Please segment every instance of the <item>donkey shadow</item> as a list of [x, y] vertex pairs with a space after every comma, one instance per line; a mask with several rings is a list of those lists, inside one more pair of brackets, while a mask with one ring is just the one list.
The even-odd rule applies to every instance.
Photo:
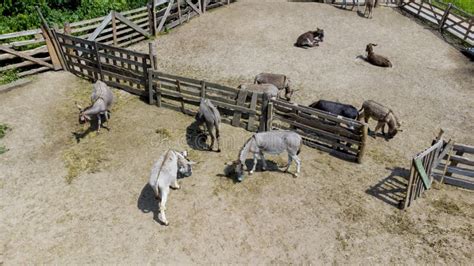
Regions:
[[206, 142], [208, 137], [205, 131], [201, 130], [199, 126], [199, 122], [198, 121], [194, 121], [193, 123], [189, 125], [186, 129], [186, 139], [188, 146], [195, 150], [206, 151], [208, 151], [210, 147], [209, 146]]
[[390, 175], [381, 180], [380, 182], [366, 190], [366, 193], [378, 199], [383, 201], [388, 204], [394, 206], [392, 207], [401, 208], [406, 195], [407, 181], [410, 173], [408, 169], [397, 167], [392, 169], [386, 168], [392, 171]]
[[158, 218], [159, 210], [158, 205], [159, 201], [155, 196], [155, 194], [153, 188], [147, 183], [143, 188], [137, 201], [137, 208], [141, 210], [144, 213], [148, 213], [152, 212], [153, 214], [153, 218], [156, 222], [161, 224], [161, 222]]
[[[79, 142], [86, 137], [92, 132], [97, 131], [98, 127], [98, 119], [95, 117], [89, 122], [89, 126], [85, 131], [81, 132], [72, 132], [73, 135], [77, 143], [81, 143]], [[101, 124], [101, 128], [106, 129], [107, 131], [111, 131], [110, 130], [107, 123], [107, 126], [104, 126], [105, 117], [106, 116], [101, 114], [101, 120], [103, 121]]]

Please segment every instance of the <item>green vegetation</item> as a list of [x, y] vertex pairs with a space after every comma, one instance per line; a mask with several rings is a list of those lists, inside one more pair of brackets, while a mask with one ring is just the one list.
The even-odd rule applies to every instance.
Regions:
[[16, 69], [12, 69], [0, 73], [0, 85], [7, 84], [12, 82], [18, 79], [18, 70]]
[[149, 0], [4, 0], [0, 2], [0, 15], [2, 18], [0, 21], [0, 34], [39, 28], [40, 22], [34, 6], [39, 6], [49, 23], [60, 26], [67, 22], [71, 22], [103, 16], [110, 12], [110, 10], [122, 11], [144, 6]]
[[[437, 0], [439, 1], [448, 4], [448, 3], [452, 3], [452, 4], [468, 13], [473, 14], [474, 14], [474, 1], [472, 0]], [[436, 5], [436, 1], [432, 1], [433, 4]], [[442, 8], [444, 7], [439, 5], [437, 6], [440, 6]]]
[[[2, 139], [6, 134], [9, 129], [9, 127], [5, 124], [0, 123], [0, 139]], [[0, 155], [4, 153], [9, 150], [5, 147], [6, 146], [0, 145], [0, 146]]]

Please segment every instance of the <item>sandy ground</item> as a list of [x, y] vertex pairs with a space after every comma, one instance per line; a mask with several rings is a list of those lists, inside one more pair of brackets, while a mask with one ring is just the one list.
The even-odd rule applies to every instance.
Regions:
[[[191, 157], [199, 162], [192, 177], [181, 180], [182, 189], [171, 193], [167, 214], [171, 225], [167, 228], [156, 223], [157, 203], [146, 184], [153, 161], [168, 148], [189, 149], [185, 131], [194, 119], [173, 111], [148, 105], [131, 95], [115, 91], [118, 102], [114, 109], [109, 131], [89, 134], [77, 142], [74, 132], [81, 132], [74, 101], [86, 102], [91, 85], [65, 72], [49, 72], [37, 76], [31, 85], [0, 95], [0, 120], [13, 128], [0, 143], [11, 149], [0, 157], [0, 263], [11, 264], [47, 263], [246, 263], [337, 263], [418, 264], [423, 263], [474, 264], [474, 198], [471, 192], [447, 186], [435, 187], [406, 211], [399, 210], [382, 198], [400, 190], [398, 183], [407, 173], [411, 156], [427, 146], [440, 127], [446, 129], [446, 135], [464, 143], [474, 144], [473, 66], [454, 49], [423, 27], [387, 8], [375, 9], [373, 21], [362, 19], [354, 12], [344, 11], [327, 5], [304, 3], [277, 3], [244, 1], [210, 12], [157, 39], [160, 70], [232, 85], [251, 81], [255, 74], [265, 71], [288, 74], [299, 90], [295, 101], [306, 104], [321, 98], [336, 100], [360, 106], [364, 99], [374, 99], [392, 107], [404, 123], [405, 131], [389, 142], [370, 138], [365, 162], [361, 165], [350, 163], [306, 147], [302, 151], [303, 164], [301, 177], [297, 178], [278, 172], [259, 172], [238, 185], [223, 175], [224, 163], [236, 158], [239, 148], [251, 133], [223, 125], [224, 152], [220, 154], [192, 150]], [[299, 34], [315, 27], [324, 28], [327, 37], [320, 47], [309, 50], [296, 49], [292, 45]], [[379, 43], [375, 51], [391, 58], [394, 69], [381, 69], [370, 66], [356, 56], [363, 55], [367, 42]], [[269, 157], [274, 163], [283, 163], [285, 155]], [[146, 42], [134, 48], [145, 50]], [[71, 158], [81, 162], [78, 167]]]

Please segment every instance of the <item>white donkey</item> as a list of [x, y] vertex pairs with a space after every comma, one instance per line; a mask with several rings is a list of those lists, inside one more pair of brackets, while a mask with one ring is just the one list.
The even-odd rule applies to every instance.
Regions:
[[297, 169], [295, 175], [296, 178], [300, 171], [301, 161], [298, 157], [301, 148], [302, 140], [300, 135], [291, 131], [281, 130], [283, 131], [272, 131], [256, 133], [250, 138], [247, 141], [240, 151], [238, 160], [234, 161], [233, 164], [238, 181], [241, 182], [244, 177], [244, 170], [243, 170], [245, 161], [249, 152], [253, 154], [253, 166], [249, 173], [252, 174], [255, 170], [258, 157], [262, 160], [263, 168], [262, 170], [266, 171], [267, 165], [264, 157], [264, 153], [275, 154], [280, 154], [286, 151], [288, 154], [288, 163], [285, 172], [288, 172], [291, 163], [294, 159]]
[[76, 105], [80, 112], [79, 115], [79, 123], [83, 124], [90, 121], [92, 118], [92, 116], [96, 116], [98, 120], [98, 126], [97, 130], [99, 133], [102, 122], [101, 119], [101, 115], [105, 115], [107, 123], [110, 118], [110, 109], [114, 101], [114, 96], [110, 88], [102, 81], [98, 80], [93, 86], [93, 90], [91, 96], [91, 105], [83, 109], [76, 101]]
[[165, 216], [166, 204], [170, 188], [179, 189], [180, 187], [177, 180], [179, 174], [183, 177], [188, 177], [192, 175], [192, 165], [196, 163], [187, 159], [187, 151], [179, 152], [173, 150], [169, 150], [159, 158], [155, 163], [152, 169], [149, 181], [149, 185], [153, 188], [156, 198], [160, 198], [158, 219], [165, 225], [170, 225]]

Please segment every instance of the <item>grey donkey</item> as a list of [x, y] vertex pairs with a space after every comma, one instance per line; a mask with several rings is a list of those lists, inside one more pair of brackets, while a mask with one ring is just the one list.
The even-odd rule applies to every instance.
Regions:
[[178, 183], [178, 174], [182, 177], [188, 177], [192, 175], [192, 165], [196, 163], [187, 159], [187, 151], [180, 152], [173, 150], [168, 150], [155, 162], [150, 175], [149, 184], [153, 189], [155, 193], [155, 197], [159, 200], [159, 212], [158, 219], [165, 225], [170, 225], [165, 214], [166, 204], [170, 190], [170, 188], [179, 189], [180, 187]]
[[377, 3], [377, 1], [375, 0], [365, 0], [365, 4], [364, 15], [365, 17], [367, 13], [367, 18], [370, 18], [371, 20], [373, 13], [373, 9]]
[[315, 31], [309, 31], [302, 34], [297, 38], [297, 42], [294, 45], [297, 47], [305, 48], [306, 49], [312, 47], [319, 46], [319, 42], [323, 42], [324, 36], [324, 30], [322, 29], [317, 28], [317, 30]]
[[377, 44], [369, 43], [366, 47], [366, 52], [368, 53], [367, 57], [367, 61], [372, 64], [377, 66], [384, 67], [392, 67], [392, 64], [389, 59], [385, 57], [374, 53], [373, 51], [373, 47], [376, 46], [377, 46]]
[[286, 151], [288, 154], [288, 163], [285, 172], [288, 172], [290, 166], [293, 160], [296, 162], [296, 172], [293, 176], [297, 177], [300, 172], [301, 161], [298, 157], [301, 149], [302, 139], [300, 135], [292, 131], [283, 130], [281, 131], [270, 131], [257, 133], [247, 140], [246, 142], [239, 152], [239, 157], [236, 161], [232, 162], [237, 179], [240, 183], [244, 177], [244, 166], [248, 153], [253, 154], [253, 166], [249, 173], [249, 174], [253, 174], [256, 168], [258, 157], [262, 160], [263, 167], [262, 170], [266, 170], [267, 166], [264, 155], [265, 153], [272, 154], [280, 154]]
[[272, 84], [276, 86], [280, 91], [285, 89], [285, 97], [287, 101], [291, 101], [291, 98], [294, 92], [290, 87], [291, 83], [289, 78], [286, 75], [269, 73], [259, 73], [255, 78], [254, 83], [257, 84]]
[[[199, 109], [198, 113], [196, 114], [195, 118], [198, 124], [198, 127], [205, 123], [207, 130], [211, 137], [211, 145], [209, 146], [209, 150], [214, 150], [214, 144], [217, 139], [217, 152], [221, 152], [220, 145], [220, 128], [221, 118], [220, 114], [218, 110], [212, 103], [209, 99], [201, 98]], [[215, 134], [213, 133], [215, 129]]]
[[402, 131], [400, 129], [401, 125], [398, 119], [390, 108], [388, 108], [372, 100], [368, 100], [363, 103], [362, 107], [359, 111], [359, 120], [363, 118], [367, 124], [370, 117], [379, 122], [378, 123], [374, 131], [376, 133], [380, 128], [385, 137], [385, 125], [388, 124], [388, 138], [393, 138], [397, 133]]
[[91, 96], [91, 105], [83, 109], [76, 101], [76, 105], [80, 112], [79, 115], [79, 123], [83, 124], [92, 120], [92, 116], [96, 116], [98, 120], [98, 128], [97, 130], [99, 133], [102, 122], [101, 117], [103, 114], [107, 123], [110, 117], [110, 109], [114, 101], [114, 96], [110, 88], [102, 81], [98, 80], [93, 86], [93, 90]]

